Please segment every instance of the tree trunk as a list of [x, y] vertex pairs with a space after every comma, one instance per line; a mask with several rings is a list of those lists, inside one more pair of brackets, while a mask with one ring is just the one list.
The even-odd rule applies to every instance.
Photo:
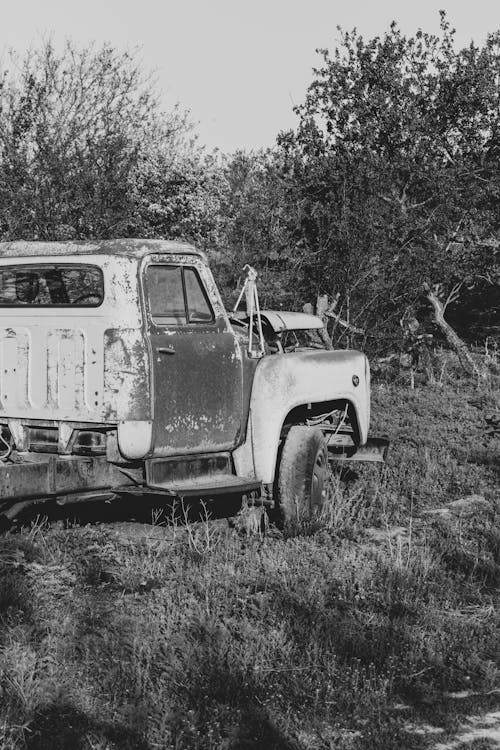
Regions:
[[[326, 294], [324, 297], [318, 296], [316, 311], [316, 315], [322, 319], [324, 326], [322, 329], [318, 329], [317, 332], [321, 341], [324, 345], [326, 349], [331, 350], [334, 348], [330, 337], [327, 331], [323, 306], [326, 298], [326, 307], [328, 303]], [[314, 314], [314, 309], [312, 303], [305, 303], [303, 306], [303, 312], [309, 314]]]
[[343, 319], [338, 315], [333, 312], [328, 311], [327, 316], [331, 318], [339, 325], [343, 328], [351, 333], [355, 334], [366, 335], [366, 330], [356, 326]]
[[476, 365], [466, 345], [447, 322], [444, 317], [445, 308], [440, 300], [432, 291], [428, 284], [424, 284], [424, 289], [427, 298], [434, 310], [435, 321], [445, 336], [447, 341], [451, 348], [455, 351], [462, 366], [466, 372], [481, 377], [481, 374]]
[[323, 322], [323, 329], [318, 329], [318, 332], [322, 341], [327, 349], [332, 350], [333, 346], [332, 341], [327, 330], [327, 324], [328, 320], [326, 316], [326, 312], [328, 308], [328, 295], [318, 295], [316, 303], [316, 314]]

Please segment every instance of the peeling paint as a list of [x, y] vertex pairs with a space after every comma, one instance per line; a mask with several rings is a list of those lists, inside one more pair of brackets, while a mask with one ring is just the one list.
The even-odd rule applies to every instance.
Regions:
[[[265, 484], [273, 481], [281, 429], [287, 414], [295, 407], [303, 404], [341, 399], [352, 402], [358, 416], [361, 443], [365, 442], [368, 435], [369, 405], [369, 384], [364, 377], [365, 355], [356, 351], [319, 351], [311, 350], [284, 354], [275, 354], [265, 357], [259, 361], [253, 381], [250, 405], [251, 421], [251, 440], [247, 440], [232, 454], [239, 472], [253, 464], [255, 473]], [[358, 373], [361, 384], [356, 388], [352, 384], [352, 373]]]
[[[0, 308], [0, 416], [18, 419], [45, 419], [108, 423], [139, 410], [150, 412], [149, 391], [149, 374], [144, 345], [140, 332], [142, 323], [137, 284], [137, 260], [132, 257], [117, 257], [89, 254], [86, 260], [102, 268], [105, 282], [105, 300], [99, 308], [66, 307], [62, 309], [56, 306], [37, 309], [30, 307]], [[32, 264], [36, 251], [41, 247], [44, 263], [57, 261], [57, 257], [51, 257], [47, 250], [60, 250], [60, 244], [20, 243], [0, 244], [0, 263], [7, 265], [9, 256], [15, 257], [16, 266], [25, 262]], [[105, 366], [108, 331], [116, 331], [116, 338], [121, 340], [121, 353], [114, 352], [114, 367], [122, 369], [119, 383]], [[122, 339], [119, 332], [121, 327], [134, 331], [133, 340]], [[66, 250], [64, 262], [81, 262], [80, 256], [73, 258], [67, 253], [71, 245], [63, 245]], [[85, 252], [96, 249], [95, 245], [85, 245]], [[126, 382], [127, 376], [135, 380], [133, 384]], [[134, 392], [139, 387], [140, 399]], [[81, 254], [84, 246], [76, 246]]]

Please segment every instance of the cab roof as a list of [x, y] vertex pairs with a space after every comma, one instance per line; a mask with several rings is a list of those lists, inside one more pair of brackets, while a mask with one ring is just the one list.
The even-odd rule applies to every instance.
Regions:
[[108, 240], [71, 241], [51, 242], [29, 241], [0, 242], [0, 263], [3, 258], [18, 258], [25, 257], [40, 258], [54, 256], [95, 255], [113, 255], [140, 258], [150, 254], [181, 254], [194, 255], [205, 259], [204, 253], [188, 243], [164, 240], [142, 239], [114, 239]]

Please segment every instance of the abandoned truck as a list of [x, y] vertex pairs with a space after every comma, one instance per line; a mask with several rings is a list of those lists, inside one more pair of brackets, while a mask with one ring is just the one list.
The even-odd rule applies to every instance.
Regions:
[[230, 316], [225, 310], [204, 254], [187, 244], [157, 240], [118, 240], [74, 243], [13, 242], [0, 244], [0, 513], [9, 520], [28, 504], [52, 498], [59, 503], [153, 493], [160, 500], [171, 497], [211, 498], [222, 494], [239, 496], [274, 507], [285, 523], [299, 514], [309, 515], [324, 502], [328, 457], [383, 460], [386, 443], [383, 439], [368, 441], [370, 406], [370, 378], [367, 358], [357, 351], [327, 351], [313, 331], [322, 327], [320, 319], [302, 314], [260, 311], [252, 272], [247, 276], [247, 313]]

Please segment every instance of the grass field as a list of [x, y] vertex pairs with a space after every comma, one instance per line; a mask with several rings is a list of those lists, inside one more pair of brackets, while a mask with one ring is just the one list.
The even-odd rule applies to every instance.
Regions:
[[240, 537], [226, 522], [202, 522], [187, 528], [130, 522], [85, 525], [37, 522], [0, 539], [0, 747], [5, 750], [155, 748], [316, 750], [486, 748], [500, 747], [500, 437], [486, 432], [485, 414], [500, 410], [499, 378], [493, 375], [486, 384], [445, 374], [440, 385], [373, 384], [373, 432], [388, 434], [393, 442], [387, 465], [359, 467], [356, 476], [333, 477], [329, 501], [322, 518], [286, 538], [274, 529], [264, 539]]

